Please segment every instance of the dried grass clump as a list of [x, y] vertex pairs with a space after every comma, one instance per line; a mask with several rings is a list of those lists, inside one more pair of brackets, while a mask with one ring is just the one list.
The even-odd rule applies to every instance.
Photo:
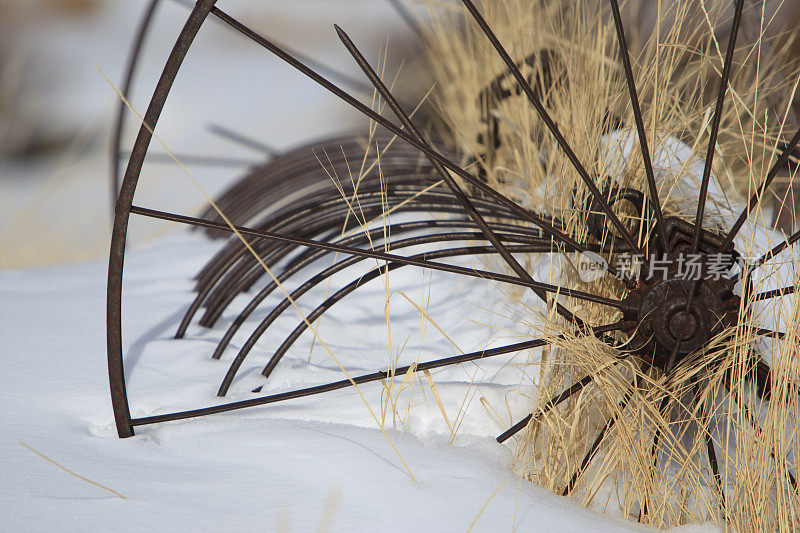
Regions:
[[[549, 316], [534, 336], [549, 335], [554, 346], [539, 363], [538, 407], [587, 373], [596, 377], [591, 385], [518, 435], [515, 468], [523, 476], [558, 493], [569, 492], [579, 503], [660, 527], [712, 520], [738, 531], [800, 531], [800, 496], [795, 479], [800, 465], [798, 325], [800, 306], [794, 298], [779, 299], [770, 306], [744, 297], [738, 325], [724, 332], [701, 352], [688, 356], [669, 376], [594, 338], [576, 336], [574, 329]], [[642, 159], [633, 133], [634, 122], [608, 3], [600, 0], [565, 1], [507, 0], [482, 2], [479, 9], [513, 58], [521, 62], [535, 52], [557, 58], [546, 73], [540, 60], [525, 71], [533, 81], [549, 79], [539, 85], [543, 103], [586, 168], [604, 188], [612, 183], [646, 191]], [[587, 229], [588, 191], [523, 94], [481, 107], [478, 96], [506, 68], [458, 2], [430, 2], [428, 40], [438, 108], [455, 151], [491, 184], [530, 207], [561, 218], [578, 241], [592, 241]], [[700, 186], [696, 163], [702, 167], [732, 12], [731, 2], [675, 0], [645, 3], [659, 21], [649, 32], [636, 3], [623, 4], [630, 39], [634, 72], [666, 217], [677, 216], [693, 222], [697, 197], [685, 195]], [[778, 141], [794, 134], [792, 106], [799, 71], [788, 55], [792, 40], [768, 30], [780, 21], [771, 4], [747, 3], [748, 24], [739, 40], [713, 171], [719, 190], [707, 203], [705, 228], [726, 229], [779, 155]], [[788, 250], [776, 264], [765, 264], [753, 292], [794, 284], [797, 260]], [[625, 286], [607, 278], [586, 285], [567, 267], [558, 273], [562, 285], [613, 297], [624, 297]], [[613, 323], [619, 316], [607, 308], [562, 298], [561, 302], [594, 325]], [[753, 385], [756, 353], [771, 365], [769, 400], [760, 396]], [[645, 249], [651, 234], [641, 213], [627, 211], [627, 219]], [[746, 257], [764, 248], [753, 230], [736, 247]], [[781, 329], [784, 339], [767, 339], [753, 333], [759, 327]], [[752, 213], [751, 229], [764, 217], [761, 206]], [[599, 445], [588, 463], [581, 463], [596, 439]], [[708, 455], [715, 454], [721, 471], [712, 472]], [[608, 231], [600, 241], [610, 243], [615, 234]], [[660, 167], [660, 160], [680, 165]]]

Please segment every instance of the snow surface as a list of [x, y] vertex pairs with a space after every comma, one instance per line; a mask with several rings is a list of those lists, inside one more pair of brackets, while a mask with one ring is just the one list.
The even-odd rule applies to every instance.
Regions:
[[[137, 436], [123, 440], [116, 437], [107, 389], [105, 362], [105, 263], [94, 263], [0, 274], [0, 342], [3, 366], [0, 380], [0, 450], [2, 531], [171, 530], [177, 529], [295, 531], [320, 530], [343, 531], [466, 531], [477, 517], [474, 531], [644, 531], [648, 528], [602, 516], [515, 477], [508, 468], [511, 450], [494, 442], [498, 426], [471, 420], [453, 444], [448, 444], [447, 430], [434, 403], [420, 410], [412, 432], [387, 432], [417, 480], [412, 481], [352, 389], [313, 399], [137, 429]], [[127, 267], [132, 275], [126, 287], [126, 361], [132, 386], [131, 399], [135, 417], [155, 408], [166, 399], [213, 402], [215, 390], [202, 383], [192, 389], [191, 368], [220, 366], [208, 359], [208, 345], [187, 362], [170, 366], [166, 376], [146, 348], [193, 343], [169, 339], [178, 308], [171, 304], [188, 296], [189, 279], [210, 250], [199, 235], [171, 237], [148, 249], [130, 254]], [[121, 493], [125, 499], [75, 477], [39, 457], [22, 443], [86, 478]], [[468, 383], [439, 383], [446, 406], [463, 395]], [[137, 381], [161, 375], [166, 388], [147, 397]], [[361, 387], [375, 409], [380, 385]], [[675, 531], [717, 531], [711, 525], [680, 528]], [[364, 352], [365, 368], [377, 367], [372, 354]], [[181, 352], [153, 349], [171, 357], [181, 357]]]
[[[521, 387], [524, 361], [512, 355], [432, 373], [445, 410], [459, 429], [454, 440], [424, 378], [399, 398], [411, 404], [403, 420], [407, 431], [394, 431], [391, 416], [386, 419], [387, 434], [417, 481], [412, 480], [355, 391], [347, 389], [312, 398], [187, 421], [138, 428], [135, 438], [117, 439], [109, 399], [105, 359], [105, 261], [64, 266], [0, 272], [0, 473], [0, 531], [37, 531], [231, 529], [275, 531], [467, 531], [474, 522], [474, 531], [650, 531], [635, 523], [609, 518], [515, 477], [509, 469], [512, 447], [498, 445], [493, 438], [527, 411], [533, 391]], [[253, 157], [252, 153], [208, 135], [207, 122], [223, 123], [280, 148], [343, 128], [354, 116], [286, 68], [220, 28], [208, 27], [187, 61], [158, 131], [173, 151]], [[191, 278], [218, 247], [198, 235], [179, 232], [127, 255], [124, 313], [125, 360], [133, 417], [219, 403], [215, 391], [232, 355], [230, 349], [219, 362], [208, 357], [224, 330], [192, 327], [189, 340], [173, 341], [174, 327], [191, 299]], [[144, 2], [110, 2], [97, 19], [86, 22], [51, 21], [38, 32], [54, 36], [39, 53], [51, 59], [39, 67], [46, 80], [52, 91], [36, 102], [55, 130], [98, 129], [89, 122], [106, 123], [115, 99], [92, 65], [96, 63], [118, 81], [128, 40]], [[391, 276], [392, 355], [409, 339], [399, 363], [452, 354], [457, 350], [399, 296], [400, 290], [419, 303], [432, 296], [425, 308], [465, 351], [525, 339], [526, 331], [506, 331], [526, 310], [507, 309], [508, 296], [489, 284], [403, 271]], [[108, 215], [104, 134], [67, 168], [46, 162], [4, 166], [4, 176], [20, 178], [0, 198], [0, 222], [7, 228], [20, 228], [19, 204], [41, 218], [54, 246], [74, 246], [84, 238], [106, 248], [107, 236], [97, 236], [97, 221]], [[336, 21], [375, 54], [393, 15], [382, 2], [362, 0], [340, 3], [306, 0], [302, 3], [272, 2], [264, 15], [264, 2], [229, 2], [233, 11], [275, 38], [352, 74], [357, 71], [329, 26]], [[369, 372], [385, 367], [387, 355], [383, 286], [376, 280], [362, 300], [321, 321], [320, 333], [349, 372]], [[316, 344], [305, 334], [269, 381], [270, 392], [342, 378], [341, 371]], [[203, 201], [174, 168], [148, 164], [138, 194], [142, 204], [187, 211]], [[186, 11], [166, 2], [148, 47], [132, 101], [142, 108]], [[229, 400], [253, 397], [250, 389], [265, 382], [257, 373], [284, 327], [262, 341], [231, 390]], [[211, 192], [225, 187], [235, 172], [191, 169]], [[381, 385], [359, 387], [380, 417]], [[43, 202], [40, 184], [46, 178], [61, 202]], [[720, 531], [715, 525], [674, 528], [681, 533]], [[534, 277], [547, 282], [551, 267], [543, 263]], [[31, 448], [86, 479], [78, 478], [37, 455]], [[219, 107], [202, 107], [210, 93]], [[284, 325], [296, 326], [297, 315], [290, 315]], [[495, 329], [488, 341], [484, 323]], [[117, 491], [124, 499], [87, 480]]]

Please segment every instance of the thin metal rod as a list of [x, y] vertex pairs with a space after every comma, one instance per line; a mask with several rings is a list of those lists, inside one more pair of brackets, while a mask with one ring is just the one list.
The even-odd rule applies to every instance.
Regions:
[[561, 133], [559, 129], [536, 96], [532, 88], [516, 64], [511, 58], [494, 33], [483, 18], [473, 3], [469, 0], [462, 0], [462, 2], [489, 40], [539, 115], [552, 134], [563, 151], [591, 193], [620, 234], [637, 254], [642, 252], [628, 229], [618, 218], [568, 143]]
[[474, 352], [430, 361], [411, 366], [407, 366], [376, 372], [322, 385], [251, 399], [221, 404], [204, 408], [153, 416], [131, 419], [131, 425], [138, 426], [203, 416], [274, 403], [296, 398], [304, 397], [319, 394], [360, 384], [382, 380], [404, 375], [410, 371], [423, 371], [452, 365], [544, 346], [550, 342], [543, 340], [532, 340], [501, 347]]
[[796, 286], [790, 286], [758, 293], [751, 298], [755, 301], [764, 300], [773, 298], [777, 296], [781, 296], [794, 293], [796, 289]]
[[[583, 473], [607, 434], [612, 430], [618, 418], [615, 412], [608, 420], [603, 428], [596, 437], [589, 449], [583, 458], [578, 468], [571, 477], [565, 488], [562, 492], [562, 496], [568, 496], [574, 488], [579, 478]], [[627, 404], [630, 399], [632, 391], [628, 390], [619, 404], [619, 411], [624, 414]]]
[[757, 268], [790, 246], [796, 243], [800, 238], [800, 229], [786, 240], [774, 247], [773, 249], [766, 253], [754, 262], [747, 266], [747, 274], [756, 268]]
[[133, 435], [133, 426], [130, 416], [125, 380], [122, 352], [122, 285], [126, 238], [131, 206], [135, 193], [143, 162], [152, 138], [151, 128], [155, 128], [183, 60], [205, 19], [212, 8], [215, 0], [198, 0], [186, 22], [170, 54], [149, 104], [133, 148], [117, 199], [109, 259], [107, 291], [107, 356], [110, 391], [117, 432], [120, 437], [129, 437]]
[[[151, 0], [140, 20], [127, 61], [126, 69], [120, 90], [123, 95], [128, 97], [133, 81], [140, 53], [148, 30], [159, 0]], [[120, 175], [121, 139], [127, 113], [126, 104], [121, 100], [117, 103], [117, 114], [111, 141], [110, 152], [111, 174], [111, 199], [112, 213], [117, 201], [120, 188]]]
[[735, 48], [743, 10], [744, 0], [737, 0], [730, 33], [729, 41], [720, 82], [712, 124], [699, 194], [692, 245], [693, 253], [697, 253], [699, 249], [703, 221], [707, 195], [714, 156], [717, 144], [717, 138], [721, 122], [724, 105]]
[[[535, 281], [531, 282], [512, 276], [459, 266], [433, 262], [371, 250], [360, 249], [296, 237], [289, 236], [267, 231], [261, 231], [235, 225], [237, 231], [244, 235], [260, 237], [328, 251], [394, 262], [457, 274], [518, 285], [554, 293], [585, 298], [600, 299], [605, 302], [605, 298], [580, 291], [576, 291], [558, 286]], [[204, 220], [191, 217], [144, 208], [137, 206], [131, 206], [131, 213], [157, 219], [166, 220], [195, 226], [234, 231], [227, 224]], [[615, 302], [614, 305], [625, 305], [621, 301], [608, 299], [609, 302]]]
[[[556, 407], [587, 386], [595, 378], [591, 374], [586, 376], [546, 402], [535, 414], [531, 413], [512, 426], [495, 439], [501, 444], [522, 430], [533, 420], [538, 420]], [[617, 323], [593, 329], [596, 334], [613, 331], [621, 329], [622, 323]]]
[[424, 41], [425, 37], [423, 32], [413, 15], [409, 11], [405, 5], [399, 0], [388, 0], [388, 1], [392, 7], [403, 20], [414, 32], [420, 39]]
[[[473, 186], [495, 198], [501, 203], [518, 213], [527, 220], [531, 221], [559, 241], [569, 245], [579, 251], [586, 251], [581, 245], [549, 223], [500, 193], [485, 183], [473, 176], [438, 152], [432, 150], [419, 142], [401, 128], [366, 106], [282, 49], [282, 48], [260, 35], [219, 9], [215, 7], [211, 13], [238, 31], [245, 36], [266, 49], [356, 109], [365, 116], [374, 121], [427, 156], [434, 158], [446, 168], [453, 172]], [[614, 273], [610, 268], [609, 272]]]
[[[391, 262], [358, 277], [329, 297], [304, 318], [285, 339], [274, 353], [263, 370], [261, 375], [268, 377], [289, 349], [307, 328], [337, 303], [356, 290], [373, 279], [407, 265]], [[231, 364], [218, 392], [219, 397], [225, 395], [240, 366], [263, 334], [280, 315], [291, 307], [292, 303], [308, 291], [325, 277], [349, 266], [350, 260], [345, 260], [329, 268], [318, 277], [313, 278], [299, 287], [288, 297], [283, 299], [254, 330], [242, 347]], [[486, 247], [466, 247], [428, 252], [419, 256], [437, 258], [481, 255], [495, 253], [494, 248]], [[513, 250], [524, 253], [537, 247], [524, 246], [515, 246]]]
[[254, 139], [247, 137], [242, 134], [214, 123], [210, 123], [207, 127], [209, 132], [241, 145], [263, 153], [271, 157], [275, 157], [281, 154], [279, 150]]
[[667, 243], [665, 235], [665, 225], [650, 155], [646, 133], [634, 76], [632, 70], [626, 37], [617, 0], [610, 0], [618, 40], [633, 112], [635, 120], [644, 167], [649, 189], [650, 202], [656, 218], [657, 224], [656, 232], [663, 250], [667, 250]]
[[[495, 248], [501, 257], [520, 279], [529, 283], [534, 282], [533, 278], [521, 264], [514, 258], [461, 189], [454, 179], [440, 163], [430, 156], [428, 160], [461, 204], [467, 214], [479, 228], [485, 237]], [[431, 147], [410, 119], [374, 70], [369, 64], [349, 37], [338, 25], [334, 25], [339, 38], [369, 79], [372, 84], [409, 133], [419, 142], [431, 149]], [[581, 320], [560, 304], [556, 303], [556, 307], [559, 314], [569, 321], [581, 324]], [[533, 286], [529, 285], [532, 290], [544, 303], [549, 304], [546, 292]]]
[[735, 224], [730, 228], [719, 248], [721, 251], [730, 245], [746, 221], [750, 213], [760, 202], [766, 190], [781, 170], [786, 164], [791, 153], [797, 146], [800, 141], [800, 128], [785, 148], [778, 159], [768, 173], [766, 178], [758, 190], [751, 197], [747, 206], [739, 216]]

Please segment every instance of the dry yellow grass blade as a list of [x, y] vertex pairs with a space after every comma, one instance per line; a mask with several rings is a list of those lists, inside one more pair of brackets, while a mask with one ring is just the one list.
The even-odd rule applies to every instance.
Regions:
[[83, 481], [107, 491], [120, 498], [121, 499], [126, 499], [126, 497], [114, 490], [80, 475], [58, 463], [27, 444], [20, 441], [19, 444], [28, 449], [40, 457], [51, 463], [62, 470]]
[[[533, 318], [520, 320], [520, 326], [550, 338], [554, 346], [538, 364], [538, 398], [551, 398], [584, 374], [594, 375], [593, 383], [516, 436], [515, 471], [558, 493], [567, 492], [581, 504], [661, 528], [711, 520], [739, 531], [800, 531], [800, 492], [791, 481], [800, 468], [800, 349], [797, 338], [800, 304], [791, 297], [772, 307], [753, 300], [754, 293], [795, 283], [800, 262], [793, 249], [762, 268], [754, 288], [741, 302], [738, 321], [667, 374], [632, 357], [619, 364], [620, 351], [594, 338], [579, 337], [556, 317], [527, 309]], [[478, 9], [539, 94], [543, 105], [601, 190], [611, 184], [646, 191], [645, 174], [608, 1], [503, 0], [479, 2]], [[427, 39], [438, 112], [453, 134], [451, 149], [482, 169], [489, 184], [534, 209], [559, 217], [576, 240], [611, 244], [616, 235], [608, 229], [598, 241], [588, 230], [588, 191], [531, 105], [507, 76], [504, 97], [483, 106], [478, 98], [507, 68], [460, 4], [429, 1]], [[734, 3], [686, 0], [661, 0], [650, 3], [622, 2], [634, 74], [664, 213], [693, 223], [702, 164], [708, 142]], [[797, 61], [786, 61], [791, 47], [778, 30], [781, 2], [747, 2], [745, 27], [738, 43], [712, 171], [718, 191], [708, 198], [704, 228], [724, 233], [780, 155], [777, 142], [795, 133], [793, 102], [800, 78]], [[759, 204], [735, 244], [740, 255], [755, 258], [784, 238], [754, 229], [756, 223], [769, 224], [769, 206]], [[584, 283], [570, 266], [579, 257], [563, 253], [564, 266], [552, 270], [554, 283], [616, 298], [626, 297], [627, 287], [610, 278]], [[602, 306], [562, 297], [558, 300], [592, 324], [609, 324], [619, 317]], [[647, 212], [630, 212], [624, 217], [645, 249], [651, 249]], [[767, 401], [752, 384], [756, 361], [769, 361], [771, 396]], [[792, 195], [786, 190], [765, 193], [764, 202], [777, 198], [776, 211], [789, 208]], [[768, 323], [786, 334], [782, 341], [763, 339], [753, 332]], [[652, 10], [653, 19], [638, 18], [637, 9]], [[526, 308], [509, 293], [509, 307]], [[614, 341], [624, 343], [626, 336], [618, 333]], [[713, 454], [720, 469], [711, 468]]]

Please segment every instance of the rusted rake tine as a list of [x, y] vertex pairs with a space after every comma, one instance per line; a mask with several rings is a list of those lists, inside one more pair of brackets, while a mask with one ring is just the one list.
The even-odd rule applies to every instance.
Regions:
[[357, 100], [341, 89], [324, 78], [278, 46], [260, 35], [219, 9], [214, 7], [211, 13], [244, 35], [269, 51], [346, 102], [368, 118], [374, 121], [424, 154], [435, 159], [445, 167], [466, 181], [471, 185], [495, 198], [500, 202], [516, 212], [526, 219], [531, 221], [558, 240], [567, 244], [580, 251], [585, 251], [579, 243], [530, 211], [526, 209], [476, 178], [438, 152], [430, 149], [397, 126]]
[[[433, 219], [429, 220], [395, 224], [387, 226], [387, 232], [394, 237], [406, 233], [425, 229], [442, 228], [473, 228], [472, 222], [461, 220], [440, 220]], [[279, 278], [281, 284], [293, 275], [329, 253], [323, 250], [307, 249], [285, 267]], [[361, 233], [336, 241], [338, 245], [357, 246], [375, 242], [383, 237], [385, 229], [381, 227], [369, 230], [366, 235]], [[224, 308], [240, 291], [240, 286], [226, 292], [225, 301], [213, 312], [209, 309], [201, 322], [204, 326], [211, 327], [216, 321]], [[274, 282], [270, 282], [248, 305], [237, 318], [237, 322], [245, 320], [258, 304], [272, 292], [277, 286]], [[553, 250], [551, 240], [543, 240], [537, 235], [531, 235], [519, 231], [517, 241], [529, 244], [542, 244], [543, 254]], [[391, 241], [387, 243], [393, 251], [399, 249], [401, 244], [397, 241]], [[503, 224], [506, 230], [511, 229], [513, 233], [518, 227]], [[219, 346], [214, 358], [219, 358]], [[358, 262], [365, 258], [357, 258]], [[258, 272], [254, 267], [253, 273]]]
[[[179, 339], [185, 332], [192, 318], [202, 304], [213, 291], [216, 296], [211, 295], [208, 305], [213, 307], [217, 301], [226, 299], [235, 286], [245, 290], [254, 282], [264, 274], [260, 264], [252, 258], [247, 249], [236, 240], [227, 248], [221, 252], [202, 271], [197, 284], [198, 293], [185, 314], [176, 334]], [[293, 234], [297, 236], [310, 237], [328, 228], [340, 228], [350, 207], [342, 206], [338, 212], [326, 214], [323, 210], [308, 210], [309, 216], [313, 215], [315, 221], [313, 225], [302, 220], [297, 225], [287, 226], [286, 223], [291, 221], [291, 217], [280, 217], [280, 223], [276, 224], [269, 223], [255, 228], [259, 230], [279, 231], [284, 234]], [[293, 251], [293, 243], [257, 242], [253, 245], [270, 265]], [[406, 212], [417, 211], [447, 213], [460, 213], [461, 209], [454, 206], [412, 204], [402, 210]], [[383, 204], [378, 200], [374, 205], [375, 211], [367, 210], [368, 215], [380, 215], [383, 211]], [[240, 277], [249, 270], [254, 275], [247, 280], [241, 282]], [[366, 203], [362, 202], [362, 207], [366, 207]]]
[[[346, 296], [361, 286], [385, 273], [408, 265], [401, 262], [393, 262], [385, 266], [380, 266], [361, 276], [338, 291], [317, 307], [307, 318], [311, 323]], [[415, 255], [409, 257], [418, 258], [436, 259], [469, 255], [480, 255], [497, 253], [491, 246], [472, 246], [438, 250]], [[555, 286], [549, 286], [547, 290], [558, 291], [567, 296], [582, 300], [595, 302], [617, 308], [621, 306], [621, 302], [580, 291], [576, 291]], [[284, 342], [276, 353], [282, 356], [308, 326], [303, 320]], [[546, 245], [517, 245], [508, 247], [516, 253], [534, 253], [546, 250]], [[498, 278], [494, 280], [513, 284], [522, 284], [521, 280], [512, 276], [506, 276], [505, 280]], [[286, 308], [290, 303], [288, 299], [275, 309], [281, 307]], [[454, 239], [446, 240], [461, 240], [457, 234]], [[291, 299], [295, 299], [293, 294]]]
[[721, 122], [722, 115], [735, 48], [737, 37], [742, 15], [744, 0], [737, 0], [725, 59], [722, 73], [715, 108], [701, 183], [695, 220], [695, 228], [692, 247], [693, 253], [697, 253], [700, 243], [702, 226], [707, 195], [714, 156], [717, 144], [717, 138]]
[[[252, 333], [238, 353], [231, 365], [223, 381], [218, 395], [224, 395], [227, 391], [239, 368], [258, 340], [273, 322], [287, 309], [291, 306], [291, 300], [298, 298], [327, 277], [351, 264], [350, 260], [345, 260], [327, 269], [317, 277], [313, 278], [294, 291], [291, 295], [291, 299], [286, 298], [274, 308]], [[353, 281], [332, 295], [310, 313], [306, 318], [311, 324], [334, 305], [361, 286], [379, 276], [407, 265], [400, 263], [392, 262], [387, 265], [376, 268]], [[291, 346], [308, 327], [304, 320], [292, 332], [275, 352], [262, 372], [263, 376], [268, 377]], [[427, 257], [440, 258], [487, 254], [496, 253], [492, 247], [467, 247], [439, 250], [417, 255]], [[538, 247], [532, 246], [516, 246], [512, 248], [521, 252], [535, 251]]]
[[628, 47], [619, 7], [617, 0], [610, 0], [618, 40], [633, 112], [648, 184], [651, 207], [655, 214], [657, 222], [656, 232], [663, 250], [667, 250], [667, 243], [664, 231], [664, 220], [653, 170], [651, 157], [649, 151], [645, 128], [636, 87], [635, 79], [632, 72]]
[[[457, 183], [438, 161], [429, 156], [431, 164], [461, 204], [468, 215], [476, 224], [489, 242], [493, 245], [501, 257], [520, 279], [532, 283], [533, 279], [527, 271], [511, 254], [487, 224]], [[364, 72], [378, 92], [409, 133], [419, 142], [428, 148], [430, 146], [400, 106], [397, 101], [348, 36], [338, 25], [334, 25], [340, 39]], [[556, 303], [557, 312], [567, 320], [582, 325], [582, 321], [560, 304]], [[533, 285], [529, 285], [535, 294], [547, 305], [548, 301], [545, 291], [537, 289]]]
[[[277, 287], [275, 281], [271, 282], [254, 296], [229, 327], [213, 354], [213, 358], [218, 359], [238, 329], [263, 300], [267, 298]], [[432, 228], [444, 228], [448, 227], [457, 228], [469, 227], [470, 222], [459, 220], [433, 220], [396, 224], [389, 227], [389, 232], [396, 235], [409, 231]], [[281, 283], [319, 259], [325, 256], [328, 252], [321, 250], [308, 249], [309, 254], [303, 257], [301, 261], [294, 262], [287, 266], [278, 278]], [[357, 245], [369, 242], [369, 238], [378, 236], [383, 234], [383, 228], [377, 228], [370, 231], [370, 236], [359, 234], [337, 241], [337, 244], [350, 245]], [[329, 276], [328, 269], [308, 278], [304, 284], [313, 284], [314, 286]], [[397, 250], [397, 243], [394, 243], [393, 248]], [[356, 258], [360, 261], [364, 258]], [[215, 321], [217, 317], [213, 317]]]
[[[132, 426], [138, 426], [197, 417], [274, 403], [292, 399], [314, 395], [349, 387], [355, 384], [360, 384], [388, 379], [392, 377], [403, 376], [412, 369], [410, 365], [389, 370], [384, 370], [352, 378], [317, 386], [256, 398], [212, 406], [205, 408], [139, 418], [134, 418], [129, 421]], [[425, 362], [412, 366], [414, 371], [430, 370], [453, 365], [544, 346], [549, 342], [545, 340], [533, 340], [500, 347]]]
[[562, 134], [557, 126], [536, 96], [532, 88], [519, 69], [517, 65], [511, 58], [473, 3], [469, 0], [461, 0], [476, 22], [482, 30], [512, 74], [520, 87], [556, 140], [558, 144], [590, 191], [594, 200], [601, 206], [604, 212], [633, 250], [637, 253], [641, 253], [641, 249], [629, 231], [616, 215]]

